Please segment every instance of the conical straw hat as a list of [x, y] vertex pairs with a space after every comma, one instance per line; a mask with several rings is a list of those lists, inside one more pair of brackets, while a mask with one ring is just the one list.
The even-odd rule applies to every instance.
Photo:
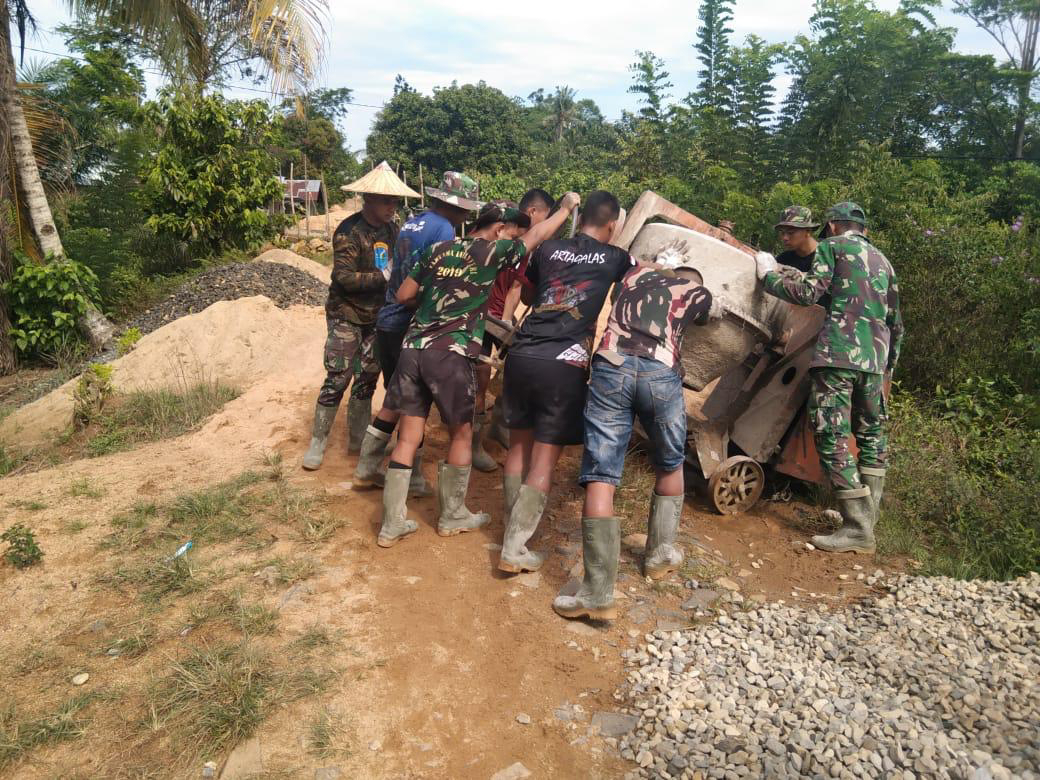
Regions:
[[354, 192], [404, 197], [420, 197], [419, 193], [408, 187], [394, 172], [387, 162], [383, 161], [370, 172], [356, 181], [342, 186], [341, 190]]

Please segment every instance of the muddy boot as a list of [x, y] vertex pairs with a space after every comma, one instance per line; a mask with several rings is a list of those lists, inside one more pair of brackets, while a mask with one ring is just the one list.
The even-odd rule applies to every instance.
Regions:
[[413, 467], [408, 492], [409, 497], [422, 498], [432, 496], [433, 492], [421, 471], [422, 461], [422, 450], [418, 448], [413, 458]]
[[683, 561], [683, 552], [676, 546], [676, 542], [684, 496], [660, 496], [654, 492], [649, 512], [647, 544], [644, 559], [644, 575], [654, 580], [658, 580], [677, 570]]
[[387, 472], [383, 495], [383, 510], [382, 523], [376, 543], [382, 547], [390, 547], [404, 537], [418, 530], [418, 524], [407, 516], [407, 492], [412, 469], [389, 468]]
[[582, 517], [584, 573], [584, 581], [575, 596], [558, 595], [553, 603], [553, 609], [560, 615], [567, 618], [588, 617], [592, 619], [611, 620], [617, 618], [617, 609], [614, 602], [614, 588], [617, 576], [620, 550], [620, 519], [616, 517], [604, 517], [596, 518]]
[[359, 452], [369, 424], [372, 418], [371, 409], [372, 404], [371, 399], [356, 399], [351, 397], [348, 402], [347, 415], [348, 437], [348, 453], [355, 454]]
[[322, 464], [328, 437], [339, 406], [327, 406], [316, 404], [312, 430], [312, 438], [308, 449], [303, 458], [302, 467], [307, 470], [317, 470]]
[[490, 517], [487, 513], [473, 513], [464, 505], [471, 471], [471, 466], [456, 466], [441, 462], [438, 471], [438, 490], [441, 513], [438, 519], [438, 533], [442, 536], [452, 536], [477, 529], [489, 523]]
[[518, 475], [513, 475], [503, 474], [503, 483], [504, 503], [505, 511], [504, 516], [507, 521], [516, 501], [519, 490], [522, 484], [522, 477]]
[[478, 470], [484, 472], [491, 472], [496, 470], [499, 464], [484, 450], [483, 443], [484, 430], [487, 423], [487, 416], [485, 412], [476, 416], [473, 423], [472, 444], [472, 466]]
[[509, 446], [509, 431], [504, 422], [504, 416], [503, 405], [500, 397], [496, 399], [491, 412], [491, 420], [486, 434], [487, 438], [497, 442], [503, 449], [508, 450]]
[[876, 547], [873, 531], [874, 508], [869, 486], [856, 489], [835, 491], [843, 521], [842, 526], [832, 534], [812, 536], [812, 544], [819, 549], [830, 552], [839, 552], [874, 553]]
[[543, 564], [546, 558], [545, 554], [529, 550], [525, 545], [534, 533], [543, 514], [547, 502], [548, 494], [526, 485], [521, 485], [506, 523], [500, 560], [498, 564], [499, 570], [512, 573], [527, 571], [537, 571]]
[[385, 474], [379, 470], [384, 456], [385, 446], [391, 436], [369, 424], [362, 443], [352, 485], [354, 489], [370, 487], [381, 487], [384, 481]]
[[865, 485], [870, 488], [874, 510], [873, 521], [873, 527], [875, 527], [880, 518], [880, 506], [882, 498], [886, 472], [886, 469], [882, 467], [859, 467], [861, 478]]

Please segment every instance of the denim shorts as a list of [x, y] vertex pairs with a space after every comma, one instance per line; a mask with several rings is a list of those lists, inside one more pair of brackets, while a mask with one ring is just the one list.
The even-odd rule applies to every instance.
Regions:
[[585, 409], [584, 450], [579, 483], [600, 482], [617, 486], [620, 481], [634, 422], [637, 416], [649, 439], [649, 453], [655, 469], [669, 473], [681, 467], [685, 457], [686, 433], [686, 415], [681, 380], [675, 370], [651, 358], [623, 355], [624, 363], [617, 367], [600, 355], [593, 359]]

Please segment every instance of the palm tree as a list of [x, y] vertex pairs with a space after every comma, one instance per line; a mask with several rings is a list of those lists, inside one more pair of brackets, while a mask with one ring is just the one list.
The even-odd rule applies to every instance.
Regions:
[[[42, 255], [56, 259], [65, 255], [44, 190], [16, 85], [14, 55], [9, 27], [13, 18], [23, 41], [26, 28], [34, 25], [28, 0], [0, 0], [0, 151], [0, 185], [0, 190], [19, 197]], [[236, 20], [251, 41], [254, 53], [268, 69], [273, 89], [301, 89], [313, 78], [321, 58], [327, 0], [217, 0], [225, 14]], [[214, 7], [214, 0], [65, 0], [74, 13], [99, 15], [134, 32], [155, 51], [165, 54], [165, 62], [187, 61], [198, 76], [203, 75], [212, 59], [205, 40], [205, 12]], [[95, 308], [79, 323], [96, 349], [111, 340], [112, 324]], [[0, 311], [0, 373], [8, 373], [12, 366], [4, 354], [9, 351], [5, 312]], [[9, 278], [11, 268], [6, 253], [0, 253], [0, 284]], [[2, 159], [9, 149], [10, 160]]]
[[579, 118], [579, 112], [575, 101], [576, 91], [568, 86], [557, 86], [555, 93], [551, 95], [547, 101], [550, 112], [545, 121], [546, 126], [551, 129], [554, 141], [558, 143], [562, 140], [566, 131], [576, 124]]

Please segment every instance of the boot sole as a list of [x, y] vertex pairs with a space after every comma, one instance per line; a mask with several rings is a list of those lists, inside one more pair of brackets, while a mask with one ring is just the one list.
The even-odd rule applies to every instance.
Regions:
[[554, 605], [553, 608], [556, 613], [563, 617], [570, 619], [585, 617], [596, 620], [615, 620], [618, 616], [618, 610], [615, 605], [599, 608], [580, 607], [573, 610], [568, 610], [560, 608]]
[[864, 547], [832, 548], [821, 546], [815, 543], [812, 544], [819, 550], [832, 553], [844, 553], [849, 552], [857, 554], [876, 554], [876, 547], [872, 547], [868, 548]]
[[644, 575], [655, 581], [662, 579], [679, 570], [679, 565], [660, 568], [646, 569]]
[[449, 537], [459, 535], [463, 533], [472, 532], [484, 527], [484, 524], [473, 528], [463, 528], [443, 530], [438, 527], [437, 534], [443, 537]]
[[544, 561], [536, 566], [517, 565], [500, 558], [497, 568], [502, 571], [505, 572], [517, 574], [525, 572], [534, 572], [539, 570], [544, 565]]
[[388, 548], [393, 546], [400, 541], [415, 533], [416, 532], [412, 531], [397, 537], [391, 538], [381, 537], [377, 537], [377, 545], [384, 548]]
[[321, 465], [320, 461], [319, 463], [315, 464], [302, 463], [302, 469], [309, 471], [314, 471], [320, 469]]
[[369, 479], [360, 479], [356, 478], [352, 481], [351, 488], [354, 490], [372, 489], [377, 488], [381, 489], [384, 487], [384, 483]]

